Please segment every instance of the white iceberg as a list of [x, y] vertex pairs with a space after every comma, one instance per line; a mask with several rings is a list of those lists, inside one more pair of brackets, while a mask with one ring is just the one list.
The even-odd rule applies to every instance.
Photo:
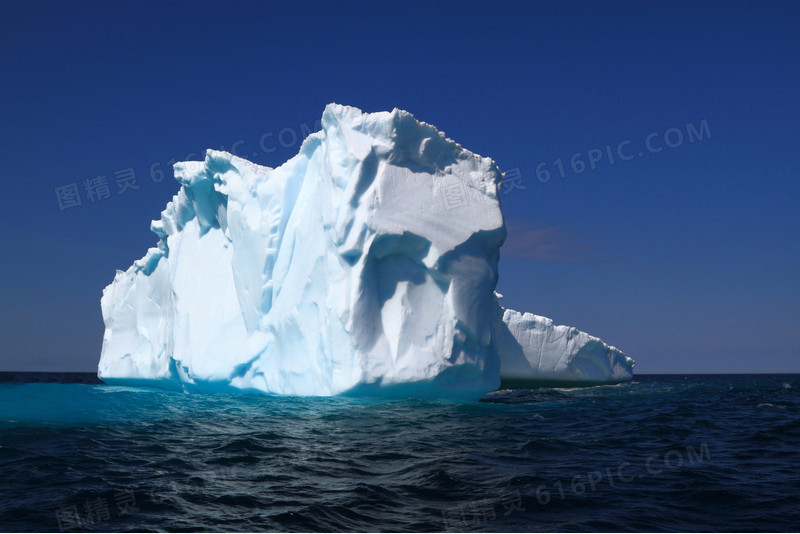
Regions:
[[495, 323], [496, 346], [501, 358], [501, 379], [505, 387], [544, 385], [574, 386], [618, 383], [632, 379], [634, 362], [617, 348], [608, 345], [598, 338], [572, 327], [554, 325], [551, 319], [533, 314], [504, 309], [498, 305]]
[[[308, 137], [295, 157], [273, 170], [226, 153], [209, 150], [204, 161], [177, 163], [173, 171], [182, 188], [151, 227], [160, 242], [104, 290], [101, 305], [106, 327], [97, 375], [105, 382], [204, 391], [235, 390], [298, 395], [372, 394], [475, 398], [500, 386], [501, 366], [506, 367], [506, 349], [514, 377], [545, 370], [548, 377], [574, 378], [571, 373], [588, 372], [594, 381], [605, 382], [628, 379], [617, 364], [588, 368], [575, 360], [597, 360], [595, 353], [555, 337], [526, 331], [529, 322], [503, 318], [494, 293], [499, 252], [506, 234], [497, 193], [502, 175], [493, 161], [468, 151], [403, 110], [366, 114], [357, 109], [331, 104], [323, 111], [322, 130]], [[530, 362], [556, 358], [554, 365], [522, 365], [520, 353]], [[536, 343], [551, 347], [542, 354]]]

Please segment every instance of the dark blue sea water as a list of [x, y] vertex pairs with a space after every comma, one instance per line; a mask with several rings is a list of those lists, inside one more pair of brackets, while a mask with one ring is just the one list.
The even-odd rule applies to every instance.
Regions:
[[630, 384], [576, 389], [501, 390], [473, 403], [436, 401], [335, 398], [283, 398], [249, 395], [194, 395], [101, 385], [90, 375], [0, 374], [0, 530], [7, 531], [550, 531], [800, 531], [800, 375], [639, 376]]

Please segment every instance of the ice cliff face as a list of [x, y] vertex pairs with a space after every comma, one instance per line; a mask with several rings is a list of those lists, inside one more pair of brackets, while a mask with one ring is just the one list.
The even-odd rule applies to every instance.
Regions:
[[[588, 367], [568, 363], [586, 353], [545, 334], [530, 334], [527, 322], [501, 317], [494, 293], [499, 252], [506, 235], [497, 194], [501, 173], [492, 161], [469, 152], [404, 111], [364, 114], [358, 109], [331, 104], [323, 114], [321, 131], [306, 138], [298, 155], [276, 169], [262, 167], [224, 152], [208, 151], [204, 161], [175, 164], [175, 176], [182, 187], [152, 227], [160, 243], [104, 290], [101, 304], [106, 327], [98, 376], [108, 383], [137, 384], [189, 390], [239, 390], [304, 395], [356, 393], [475, 398], [498, 387], [503, 349], [509, 347], [514, 377], [543, 367], [521, 365], [519, 345], [527, 361], [539, 342], [568, 350], [550, 374], [584, 372]], [[447, 202], [454, 187], [468, 202]], [[605, 375], [602, 380], [625, 379], [621, 374]]]

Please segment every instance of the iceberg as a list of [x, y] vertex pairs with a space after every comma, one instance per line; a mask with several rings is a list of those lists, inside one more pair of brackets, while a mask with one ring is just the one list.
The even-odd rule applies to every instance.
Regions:
[[632, 379], [634, 361], [617, 348], [608, 345], [598, 338], [572, 327], [555, 325], [551, 319], [529, 313], [522, 313], [498, 306], [496, 310], [495, 327], [497, 350], [501, 356], [501, 379], [504, 387], [557, 386], [581, 386], [618, 383]]
[[322, 115], [322, 130], [307, 137], [296, 156], [274, 170], [221, 151], [208, 150], [204, 161], [176, 162], [173, 173], [181, 188], [151, 227], [159, 243], [104, 289], [101, 304], [105, 328], [98, 375], [105, 383], [157, 387], [189, 391], [241, 391], [288, 395], [366, 394], [396, 396], [476, 398], [499, 387], [502, 377], [613, 382], [632, 378], [632, 360], [590, 336], [552, 325], [542, 318], [501, 309], [495, 292], [500, 249], [507, 235], [497, 192], [503, 176], [493, 160], [473, 154], [404, 110], [366, 114], [355, 108], [329, 104]]

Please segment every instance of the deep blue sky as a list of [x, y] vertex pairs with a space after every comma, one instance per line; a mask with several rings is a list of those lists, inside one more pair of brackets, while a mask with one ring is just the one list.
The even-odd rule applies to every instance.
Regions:
[[[391, 3], [27, 2], [5, 3], [0, 21], [0, 157], [3, 179], [0, 290], [0, 370], [96, 370], [104, 330], [98, 301], [103, 287], [157, 241], [148, 226], [178, 189], [166, 162], [209, 148], [232, 147], [259, 163], [276, 166], [298, 151], [294, 138], [315, 125], [327, 103], [333, 101], [371, 111], [405, 108], [474, 152], [494, 158], [503, 170], [519, 172], [520, 185], [501, 197], [511, 233], [500, 267], [499, 289], [507, 306], [544, 315], [600, 336], [637, 359], [637, 372], [800, 372], [800, 4], [793, 2], [590, 2], [449, 3], [432, 1]], [[83, 204], [60, 211], [55, 189], [76, 183]], [[107, 176], [110, 198], [88, 200], [83, 180]], [[118, 193], [115, 173], [133, 168], [138, 188]], [[580, 174], [569, 167], [574, 154], [577, 170], [597, 155], [603, 158]], [[633, 159], [610, 162], [605, 146]]]

